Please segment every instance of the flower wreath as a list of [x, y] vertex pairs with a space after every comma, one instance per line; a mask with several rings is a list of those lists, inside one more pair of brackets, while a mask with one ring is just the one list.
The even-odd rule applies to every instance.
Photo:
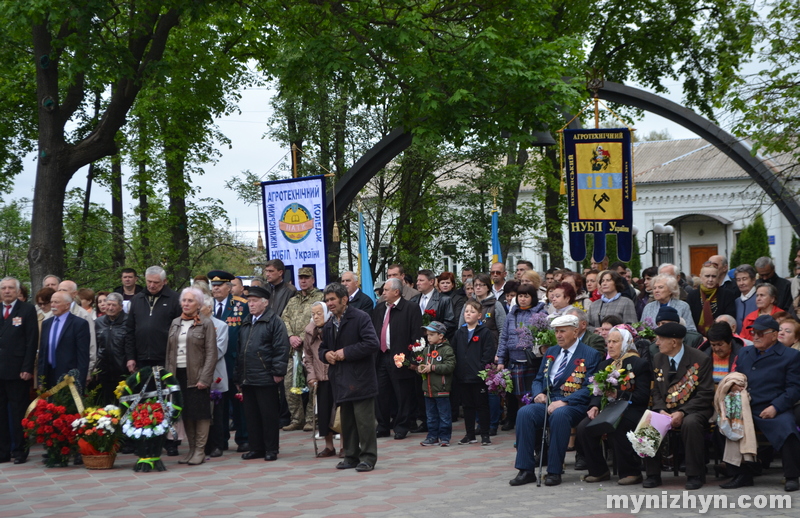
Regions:
[[[127, 409], [122, 419], [122, 430], [125, 435], [134, 440], [143, 440], [165, 437], [167, 431], [171, 429], [173, 436], [177, 435], [172, 425], [178, 418], [182, 410], [183, 400], [179, 385], [174, 375], [160, 367], [144, 367], [119, 384], [115, 393], [121, 394], [120, 403], [123, 408]], [[161, 441], [159, 440], [153, 451], [144, 456], [140, 456], [134, 471], [150, 471], [154, 469], [162, 472], [166, 469], [160, 459]]]

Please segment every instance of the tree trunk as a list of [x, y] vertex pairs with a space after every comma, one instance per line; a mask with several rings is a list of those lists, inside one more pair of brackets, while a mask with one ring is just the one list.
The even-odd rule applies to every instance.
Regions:
[[546, 243], [551, 262], [550, 267], [557, 268], [564, 268], [564, 263], [563, 248], [564, 248], [562, 228], [563, 222], [559, 209], [561, 199], [560, 192], [560, 167], [556, 148], [553, 146], [546, 148], [545, 154], [551, 165], [546, 174], [545, 214], [546, 238]]
[[173, 289], [178, 289], [190, 284], [188, 217], [186, 210], [186, 204], [187, 184], [185, 178], [185, 165], [186, 155], [185, 150], [174, 149], [169, 143], [171, 139], [167, 136], [164, 140], [166, 182], [168, 189], [170, 220], [170, 231], [173, 249], [166, 269], [169, 273], [172, 280]]
[[87, 176], [87, 183], [85, 192], [81, 222], [81, 226], [79, 230], [78, 243], [74, 266], [75, 270], [79, 270], [82, 266], [82, 262], [85, 251], [86, 232], [87, 233], [86, 227], [90, 210], [90, 205], [91, 193], [94, 175], [95, 164], [93, 163], [89, 165]]
[[118, 153], [111, 158], [111, 190], [112, 198], [111, 202], [112, 212], [112, 227], [113, 239], [112, 260], [115, 267], [120, 268], [125, 266], [124, 217], [122, 196], [123, 192], [122, 183], [121, 158]]

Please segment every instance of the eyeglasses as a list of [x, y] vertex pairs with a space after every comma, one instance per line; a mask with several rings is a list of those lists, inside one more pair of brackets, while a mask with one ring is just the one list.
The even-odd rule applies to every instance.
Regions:
[[482, 283], [474, 282], [473, 285], [473, 287], [485, 287], [486, 285]]
[[775, 330], [770, 329], [768, 330], [753, 330], [751, 334], [755, 337], [762, 337], [766, 335], [767, 334], [775, 332]]
[[495, 274], [499, 275], [505, 272], [501, 271], [490, 271], [490, 273], [494, 275]]

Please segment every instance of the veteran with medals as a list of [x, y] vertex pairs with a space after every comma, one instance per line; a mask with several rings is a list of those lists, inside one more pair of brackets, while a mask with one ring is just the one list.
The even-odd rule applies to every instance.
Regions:
[[[683, 342], [687, 329], [679, 323], [667, 322], [655, 329], [656, 341], [659, 351], [653, 358], [654, 375], [655, 381], [651, 392], [652, 402], [652, 411], [671, 416], [673, 431], [679, 431], [684, 445], [687, 481], [685, 488], [691, 490], [700, 489], [705, 482], [705, 440], [704, 435], [713, 412], [714, 387], [713, 382], [713, 364], [710, 357], [697, 349], [686, 347]], [[665, 440], [655, 457], [645, 459], [647, 477], [642, 484], [646, 488], [654, 488], [661, 485], [661, 452], [666, 442]]]
[[[771, 315], [761, 315], [749, 327], [753, 337], [754, 346], [742, 348], [736, 362], [736, 372], [746, 375], [753, 423], [775, 450], [781, 452], [786, 491], [797, 491], [800, 487], [800, 439], [792, 410], [794, 405], [800, 398], [800, 352], [778, 342], [777, 336], [779, 328], [778, 322]], [[728, 471], [734, 478], [720, 486], [724, 489], [734, 489], [753, 485], [753, 473], [749, 462], [739, 466], [728, 465]]]
[[532, 385], [531, 393], [534, 397], [534, 403], [521, 408], [518, 413], [516, 427], [517, 451], [515, 466], [519, 471], [516, 477], [509, 482], [512, 487], [536, 482], [534, 454], [536, 450], [536, 433], [545, 425], [545, 411], [548, 415], [547, 422], [550, 432], [547, 475], [544, 482], [546, 486], [560, 485], [563, 465], [571, 431], [585, 416], [591, 396], [588, 387], [588, 377], [595, 372], [602, 358], [598, 352], [581, 341], [578, 336], [579, 319], [572, 315], [564, 315], [554, 319], [550, 326], [554, 328], [558, 345], [549, 348]]

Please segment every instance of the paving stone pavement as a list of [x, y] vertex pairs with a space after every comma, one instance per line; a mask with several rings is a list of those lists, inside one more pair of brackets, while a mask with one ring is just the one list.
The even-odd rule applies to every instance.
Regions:
[[[303, 431], [281, 432], [281, 451], [278, 462], [244, 461], [232, 450], [199, 466], [178, 465], [178, 457], [163, 457], [169, 471], [158, 473], [134, 473], [135, 455], [120, 455], [113, 470], [93, 471], [82, 467], [46, 468], [39, 462], [41, 450], [33, 450], [26, 465], [0, 464], [0, 518], [22, 516], [67, 518], [88, 516], [189, 518], [198, 516], [331, 517], [374, 516], [436, 518], [459, 516], [565, 518], [593, 515], [598, 518], [616, 518], [632, 514], [630, 510], [607, 509], [607, 495], [681, 495], [685, 478], [663, 473], [664, 486], [656, 490], [618, 486], [614, 480], [595, 485], [579, 481], [582, 472], [573, 471], [574, 455], [568, 453], [562, 486], [552, 487], [529, 485], [513, 488], [507, 484], [514, 475], [514, 432], [500, 432], [491, 446], [469, 445], [444, 448], [418, 446], [424, 435], [414, 433], [404, 440], [380, 438], [377, 468], [368, 473], [334, 469], [339, 458], [314, 459], [311, 434]], [[781, 470], [773, 468], [756, 480], [756, 487], [724, 492], [711, 474], [705, 487], [691, 495], [727, 495], [731, 500], [741, 495], [784, 495]], [[709, 516], [797, 516], [796, 508], [708, 511]], [[639, 512], [644, 516], [700, 516], [698, 509], [652, 509]], [[463, 421], [454, 424], [454, 443], [463, 436]], [[800, 499], [793, 492], [791, 506], [800, 506]]]

